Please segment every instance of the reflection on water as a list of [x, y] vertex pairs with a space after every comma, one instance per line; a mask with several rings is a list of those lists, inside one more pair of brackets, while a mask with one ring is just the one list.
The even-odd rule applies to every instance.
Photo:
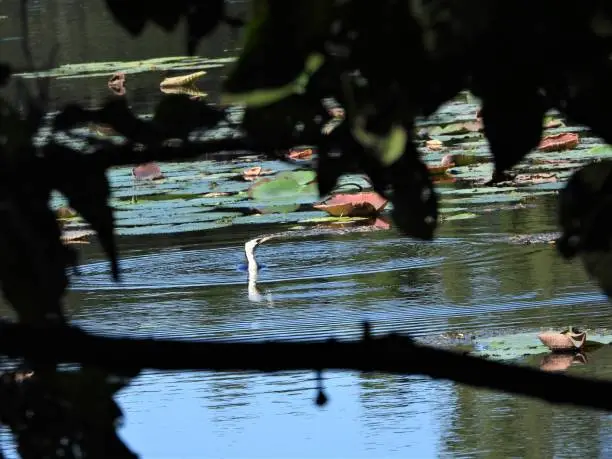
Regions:
[[[243, 243], [261, 233], [261, 229], [235, 228], [186, 236], [124, 238], [121, 247], [124, 281], [120, 286], [111, 283], [107, 264], [96, 245], [82, 247], [82, 277], [75, 278], [68, 299], [72, 319], [89, 330], [120, 335], [210, 339], [297, 339], [359, 336], [361, 320], [371, 320], [377, 333], [393, 330], [425, 337], [448, 331], [478, 331], [499, 329], [578, 326], [605, 327], [611, 323], [611, 308], [577, 263], [564, 263], [549, 244], [518, 245], [508, 242], [508, 235], [554, 231], [554, 198], [539, 198], [533, 208], [485, 214], [472, 220], [446, 222], [435, 243], [418, 243], [389, 232], [268, 241], [258, 251], [258, 259], [268, 267], [260, 272], [259, 288], [274, 299], [273, 304], [248, 302], [246, 273], [237, 268], [244, 262]], [[610, 417], [593, 411], [556, 407], [526, 399], [413, 376], [330, 372], [323, 374], [330, 403], [321, 409], [315, 405], [315, 373], [294, 372], [266, 375], [244, 372], [190, 372], [178, 373], [146, 372], [117, 397], [127, 416], [122, 435], [130, 446], [147, 458], [207, 457], [350, 458], [369, 457], [612, 457], [612, 427]], [[115, 27], [102, 1], [67, 0], [31, 2], [30, 29], [35, 59], [43, 63], [54, 40], [59, 43], [58, 64], [143, 59], [184, 54], [182, 25], [171, 36], [150, 25], [137, 41]], [[106, 77], [52, 79], [53, 109], [77, 100], [92, 107], [107, 97]], [[148, 113], [161, 97], [158, 85], [165, 74], [154, 71], [128, 76], [128, 98], [137, 113]], [[23, 68], [19, 22], [5, 19], [0, 30], [0, 56]], [[612, 356], [607, 347], [589, 354], [587, 364], [570, 366], [569, 373], [611, 378]], [[224, 28], [200, 46], [199, 54], [213, 58], [232, 57], [236, 39]], [[211, 70], [201, 87], [215, 99], [222, 71]], [[0, 2], [0, 15], [17, 18], [18, 0]], [[535, 356], [528, 363], [538, 365], [543, 356]], [[4, 304], [2, 314], [11, 314]]]

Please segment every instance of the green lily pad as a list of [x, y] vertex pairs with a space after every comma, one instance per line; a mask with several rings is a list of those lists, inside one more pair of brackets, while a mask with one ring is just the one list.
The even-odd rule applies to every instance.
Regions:
[[467, 212], [461, 212], [463, 213], [459, 213], [451, 215], [444, 215], [442, 219], [445, 221], [462, 220], [474, 218], [478, 216], [478, 214]]
[[315, 181], [316, 175], [313, 171], [293, 171], [280, 173], [275, 177], [262, 179], [253, 184], [249, 189], [249, 197], [254, 200], [260, 201], [269, 204], [277, 203], [279, 201], [293, 200], [298, 196], [306, 194], [309, 195], [318, 196], [318, 189]]
[[[487, 357], [498, 360], [513, 360], [521, 358], [528, 355], [546, 354], [551, 351], [537, 338], [538, 332], [534, 331], [500, 336], [477, 338], [474, 343], [475, 350], [471, 354]], [[612, 336], [587, 333], [587, 341], [585, 344], [585, 351], [593, 350], [602, 345], [608, 343], [612, 340]]]
[[341, 217], [327, 216], [325, 217], [318, 217], [300, 220], [299, 223], [348, 223], [367, 220], [370, 218], [364, 217]]
[[590, 155], [612, 155], [612, 146], [608, 145], [599, 145], [595, 147], [590, 149], [586, 152]]
[[229, 221], [221, 220], [217, 221], [202, 222], [178, 224], [168, 224], [152, 225], [128, 227], [120, 227], [116, 229], [116, 234], [120, 236], [152, 235], [171, 234], [209, 230], [230, 226], [232, 223]]
[[301, 212], [269, 214], [260, 214], [238, 217], [233, 220], [233, 224], [271, 224], [292, 223], [296, 223], [300, 221], [305, 217], [315, 218], [325, 214], [319, 211], [307, 211], [305, 212]]

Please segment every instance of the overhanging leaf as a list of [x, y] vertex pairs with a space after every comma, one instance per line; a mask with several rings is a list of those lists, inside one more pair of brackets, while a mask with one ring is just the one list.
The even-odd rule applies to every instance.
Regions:
[[190, 56], [195, 54], [196, 48], [201, 38], [205, 37], [215, 29], [224, 16], [225, 8], [225, 0], [215, 0], [197, 1], [189, 0], [190, 6], [187, 13], [187, 51]]
[[482, 115], [485, 135], [488, 140], [495, 163], [495, 172], [499, 174], [512, 167], [522, 160], [529, 152], [537, 147], [541, 139], [543, 128], [543, 118], [546, 111], [546, 106], [542, 97], [537, 92], [513, 91], [510, 95], [499, 97], [488, 96], [483, 98], [482, 109]]
[[313, 52], [323, 41], [329, 30], [332, 18], [331, 14], [333, 3], [326, 0], [296, 0], [289, 2], [282, 0], [257, 0], [252, 3], [253, 13], [245, 34], [245, 41], [242, 52], [224, 85], [222, 103], [246, 103], [250, 105], [264, 105], [281, 100], [285, 97], [298, 93], [304, 89], [310, 76], [322, 65], [322, 55]]
[[136, 36], [140, 35], [146, 23], [147, 16], [147, 11], [139, 2], [127, 0], [106, 0], [106, 3], [113, 16], [118, 23], [128, 31], [131, 35]]
[[[438, 210], [438, 201], [437, 194], [431, 180], [427, 166], [419, 160], [415, 153], [404, 154], [398, 161], [388, 168], [390, 173], [393, 192], [391, 199], [393, 206], [392, 217], [404, 234], [424, 240], [432, 240], [437, 226]], [[407, 149], [415, 148], [409, 141]]]
[[114, 236], [114, 219], [112, 209], [108, 203], [110, 196], [110, 188], [103, 165], [89, 160], [87, 156], [53, 143], [47, 147], [47, 158], [54, 188], [61, 192], [68, 200], [69, 206], [78, 212], [91, 226], [96, 233], [102, 247], [109, 258], [111, 265], [111, 272], [114, 280], [119, 281], [119, 271], [116, 246]]
[[560, 206], [559, 221], [563, 232], [557, 243], [559, 251], [567, 258], [579, 255], [583, 262], [588, 273], [597, 280], [607, 296], [612, 297], [612, 226], [608, 217], [612, 212], [612, 160], [606, 160], [587, 166], [575, 173], [569, 180], [567, 185], [560, 193]]

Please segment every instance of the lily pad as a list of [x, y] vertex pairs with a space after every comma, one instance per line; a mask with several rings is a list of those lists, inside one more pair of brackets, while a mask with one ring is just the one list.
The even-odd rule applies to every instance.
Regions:
[[[538, 338], [538, 332], [534, 331], [498, 336], [477, 338], [474, 343], [474, 349], [473, 354], [499, 360], [516, 360], [528, 355], [545, 354], [549, 353], [549, 349]], [[587, 333], [587, 341], [585, 344], [585, 351], [593, 350], [612, 341], [612, 336], [608, 336], [597, 334], [591, 334]]]
[[599, 145], [597, 146], [592, 148], [588, 150], [588, 154], [595, 155], [593, 156], [600, 155], [612, 155], [612, 146], [608, 145]]
[[371, 218], [365, 217], [355, 217], [333, 216], [328, 216], [326, 217], [318, 217], [300, 220], [299, 219], [299, 223], [345, 223], [360, 222], [369, 220]]
[[317, 175], [312, 171], [293, 171], [279, 173], [275, 178], [265, 178], [258, 181], [249, 188], [249, 198], [256, 200], [271, 203], [281, 200], [281, 201], [291, 199], [304, 194], [318, 196], [318, 191], [315, 180]]
[[107, 76], [113, 73], [120, 72], [127, 74], [151, 71], [186, 70], [221, 67], [234, 62], [236, 58], [224, 58], [212, 59], [199, 57], [179, 56], [173, 57], [166, 57], [135, 61], [118, 61], [96, 62], [73, 64], [67, 64], [50, 70], [38, 72], [26, 72], [14, 75], [24, 78], [33, 78], [54, 77], [59, 78], [103, 76]]
[[474, 218], [478, 216], [478, 214], [467, 212], [461, 212], [463, 213], [459, 213], [450, 215], [444, 215], [441, 219], [444, 221], [462, 220]]

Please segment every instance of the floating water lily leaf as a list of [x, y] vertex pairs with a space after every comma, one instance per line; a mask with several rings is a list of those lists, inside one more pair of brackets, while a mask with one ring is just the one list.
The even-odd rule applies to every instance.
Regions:
[[319, 203], [313, 205], [314, 209], [322, 210], [333, 216], [340, 217], [348, 216], [349, 217], [356, 217], [373, 216], [377, 215], [384, 209], [388, 202], [388, 200], [377, 193], [373, 192], [345, 193], [337, 193]]
[[292, 204], [276, 205], [256, 205], [257, 210], [262, 214], [279, 213], [287, 213], [296, 212], [302, 206], [298, 203], [294, 203], [296, 204], [290, 203]]
[[311, 193], [316, 190], [315, 173], [311, 171], [294, 171], [279, 173], [276, 177], [262, 179], [258, 181], [250, 187], [248, 192], [250, 198], [256, 200], [264, 202], [270, 202], [282, 198], [292, 198], [298, 196], [302, 193]]
[[270, 175], [275, 172], [270, 169], [264, 169], [260, 166], [255, 166], [242, 171], [242, 176], [244, 180], [249, 181], [253, 181], [262, 176]]
[[579, 138], [578, 134], [574, 133], [560, 133], [562, 134], [551, 135], [545, 136], [541, 141], [537, 147], [539, 151], [549, 152], [575, 149], [579, 142]]
[[295, 171], [286, 171], [280, 172], [277, 176], [277, 178], [282, 179], [286, 178], [291, 179], [296, 181], [299, 185], [304, 186], [315, 183], [316, 179], [316, 173], [311, 170], [297, 170]]
[[443, 143], [439, 140], [434, 139], [430, 140], [427, 140], [425, 144], [425, 145], [429, 150], [436, 151], [442, 150], [444, 147]]
[[545, 129], [552, 129], [556, 128], [563, 127], [565, 126], [564, 122], [561, 119], [555, 118], [551, 116], [546, 116], [543, 124]]
[[132, 170], [132, 174], [135, 179], [140, 180], [157, 180], [162, 178], [163, 176], [161, 169], [156, 163], [147, 163], [136, 166]]
[[324, 217], [318, 217], [300, 220], [299, 223], [347, 223], [364, 222], [370, 219], [367, 217], [360, 217], [354, 216], [356, 217], [342, 216], [328, 216]]
[[233, 224], [269, 224], [292, 223], [296, 223], [302, 219], [311, 217], [312, 218], [321, 216], [321, 212], [314, 212], [309, 211], [305, 212], [276, 213], [266, 214], [258, 214], [238, 217], [233, 220]]
[[462, 212], [464, 213], [459, 213], [446, 216], [445, 215], [442, 219], [443, 221], [447, 221], [462, 220], [474, 218], [478, 216], [478, 214], [476, 214], [468, 212]]
[[432, 176], [440, 176], [445, 175], [447, 171], [449, 168], [449, 166], [443, 165], [427, 165], [429, 172]]
[[438, 126], [433, 127], [429, 129], [429, 133], [431, 136], [446, 135], [451, 135], [471, 133], [479, 132], [483, 129], [483, 125], [481, 121], [466, 121], [468, 122], [452, 123], [442, 127]]
[[612, 146], [608, 145], [599, 145], [597, 146], [592, 148], [588, 150], [587, 154], [592, 155], [612, 155]]
[[313, 155], [313, 149], [311, 148], [308, 148], [304, 149], [292, 149], [287, 155], [289, 159], [296, 160], [307, 160], [312, 159]]
[[49, 70], [37, 72], [26, 72], [15, 75], [24, 78], [38, 78], [51, 77], [60, 78], [83, 77], [102, 76], [106, 77], [110, 74], [117, 72], [121, 72], [127, 75], [137, 73], [155, 71], [180, 71], [199, 70], [207, 68], [213, 68], [222, 67], [235, 61], [235, 58], [219, 58], [213, 59], [202, 57], [180, 56], [166, 57], [135, 61], [115, 61], [80, 63], [78, 64], [68, 64]]
[[[522, 358], [528, 355], [548, 354], [549, 350], [538, 338], [538, 331], [517, 333], [498, 336], [477, 338], [475, 341], [475, 346], [474, 355], [479, 355], [498, 360], [514, 360]], [[611, 337], [599, 334], [589, 333], [589, 340], [585, 342], [585, 350], [589, 351], [593, 350], [610, 341]]]

